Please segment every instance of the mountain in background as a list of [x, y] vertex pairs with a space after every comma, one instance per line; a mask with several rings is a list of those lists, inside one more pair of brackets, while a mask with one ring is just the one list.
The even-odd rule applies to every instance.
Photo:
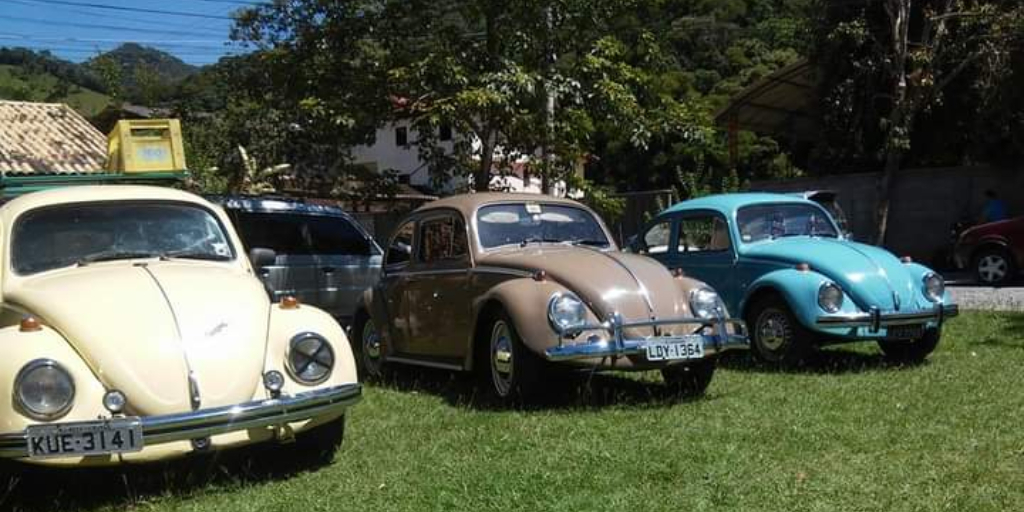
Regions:
[[129, 89], [136, 86], [140, 79], [139, 72], [152, 72], [162, 83], [172, 85], [198, 72], [200, 68], [186, 63], [180, 59], [166, 52], [134, 43], [125, 43], [115, 49], [88, 60], [83, 65], [94, 70], [100, 60], [112, 61], [119, 66], [125, 87]]

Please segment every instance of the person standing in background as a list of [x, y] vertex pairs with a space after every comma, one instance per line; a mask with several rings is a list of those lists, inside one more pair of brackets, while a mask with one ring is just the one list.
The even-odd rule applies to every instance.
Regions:
[[983, 208], [981, 216], [981, 223], [989, 223], [1007, 219], [1008, 217], [1006, 204], [1003, 200], [999, 199], [997, 193], [990, 189], [985, 191], [986, 202]]

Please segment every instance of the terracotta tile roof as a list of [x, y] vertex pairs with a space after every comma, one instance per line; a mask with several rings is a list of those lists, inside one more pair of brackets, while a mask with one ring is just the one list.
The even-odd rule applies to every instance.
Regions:
[[107, 141], [105, 136], [79, 114], [66, 105], [58, 104], [0, 101], [0, 174], [58, 174], [103, 172], [106, 162]]

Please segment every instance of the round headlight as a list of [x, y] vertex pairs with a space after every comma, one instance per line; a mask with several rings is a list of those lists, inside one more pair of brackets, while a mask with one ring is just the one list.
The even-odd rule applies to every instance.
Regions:
[[554, 294], [549, 301], [548, 314], [549, 320], [554, 328], [560, 332], [570, 332], [585, 325], [587, 320], [586, 307], [580, 299], [573, 294], [569, 293]]
[[725, 314], [725, 309], [719, 296], [715, 291], [709, 288], [699, 288], [692, 291], [689, 298], [691, 310], [694, 315], [699, 318], [711, 318]]
[[929, 273], [924, 276], [923, 281], [923, 293], [927, 299], [933, 302], [940, 302], [944, 296], [944, 282], [941, 277], [933, 273]]
[[826, 282], [821, 285], [818, 292], [818, 305], [825, 311], [829, 313], [835, 313], [839, 311], [843, 305], [844, 297], [842, 289], [834, 283]]
[[308, 332], [294, 336], [291, 341], [288, 357], [288, 369], [293, 378], [302, 384], [311, 385], [319, 384], [329, 377], [334, 365], [335, 359], [333, 349], [326, 339], [317, 334]]
[[47, 421], [56, 419], [66, 414], [71, 408], [75, 393], [75, 388], [73, 380], [68, 372], [56, 362], [48, 359], [39, 359], [30, 362], [19, 371], [15, 381], [14, 391], [17, 402], [23, 412], [34, 419]]

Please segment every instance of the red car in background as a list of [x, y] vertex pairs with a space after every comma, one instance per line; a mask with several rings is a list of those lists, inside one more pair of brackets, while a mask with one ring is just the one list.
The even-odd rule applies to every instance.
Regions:
[[1024, 266], [1024, 216], [1016, 218], [983, 224], [965, 230], [959, 237], [955, 250], [957, 268], [972, 270], [979, 283], [991, 285], [1003, 285], [1013, 280]]

